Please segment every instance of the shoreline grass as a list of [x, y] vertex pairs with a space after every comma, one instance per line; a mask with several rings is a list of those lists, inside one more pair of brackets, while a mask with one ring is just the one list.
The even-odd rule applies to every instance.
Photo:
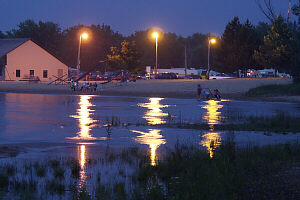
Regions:
[[298, 83], [296, 84], [281, 85], [275, 84], [265, 85], [250, 89], [247, 93], [246, 91], [246, 96], [250, 97], [261, 96], [295, 96], [300, 95], [300, 84]]

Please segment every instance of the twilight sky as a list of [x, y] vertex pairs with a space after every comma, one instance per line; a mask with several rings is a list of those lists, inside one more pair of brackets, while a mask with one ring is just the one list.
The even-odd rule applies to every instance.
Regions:
[[[143, 30], [153, 26], [159, 27], [165, 32], [173, 32], [185, 36], [190, 35], [196, 32], [222, 34], [227, 23], [235, 16], [239, 16], [242, 22], [248, 18], [254, 25], [259, 21], [265, 21], [267, 20], [260, 12], [254, 0], [0, 0], [0, 30], [5, 31], [15, 28], [18, 23], [27, 19], [47, 21], [52, 21], [59, 24], [63, 29], [74, 25], [81, 24], [89, 25], [92, 24], [106, 24], [111, 25], [112, 29], [126, 35], [133, 33], [137, 30]], [[288, 5], [289, 0], [273, 0], [275, 10], [285, 16], [287, 15]]]

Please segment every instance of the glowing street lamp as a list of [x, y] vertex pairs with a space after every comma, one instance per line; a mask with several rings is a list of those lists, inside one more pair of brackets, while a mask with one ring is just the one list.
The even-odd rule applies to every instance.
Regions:
[[208, 67], [206, 77], [209, 81], [210, 67], [210, 52], [211, 44], [215, 44], [216, 43], [216, 39], [214, 38], [208, 38]]
[[88, 34], [87, 33], [83, 33], [80, 35], [79, 42], [78, 52], [77, 65], [77, 69], [79, 75], [80, 65], [80, 52], [82, 39], [86, 40], [88, 38]]
[[158, 56], [157, 58], [158, 50], [158, 39], [159, 35], [158, 32], [154, 32], [152, 35], [154, 39], [155, 37], [156, 43], [156, 58], [155, 73], [155, 78], [157, 78], [157, 74], [158, 62]]

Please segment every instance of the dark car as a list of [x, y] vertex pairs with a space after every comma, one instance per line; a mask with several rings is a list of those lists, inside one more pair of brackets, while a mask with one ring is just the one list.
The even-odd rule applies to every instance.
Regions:
[[184, 78], [191, 79], [201, 79], [203, 78], [199, 75], [189, 75]]
[[178, 79], [177, 75], [174, 73], [162, 73], [160, 74], [159, 74], [157, 78], [160, 79]]

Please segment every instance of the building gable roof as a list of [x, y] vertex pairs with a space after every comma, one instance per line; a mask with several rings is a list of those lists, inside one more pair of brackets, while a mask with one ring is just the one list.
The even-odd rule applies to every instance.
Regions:
[[29, 40], [31, 39], [27, 38], [15, 38], [13, 39], [0, 39], [0, 57], [3, 57], [4, 56], [18, 47]]

